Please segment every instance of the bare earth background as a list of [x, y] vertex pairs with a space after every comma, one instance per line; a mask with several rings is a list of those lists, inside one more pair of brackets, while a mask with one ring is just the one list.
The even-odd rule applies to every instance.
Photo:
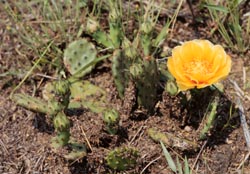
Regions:
[[[134, 92], [125, 95], [126, 105], [118, 98], [111, 72], [111, 64], [109, 60], [105, 61], [97, 66], [92, 73], [84, 78], [108, 91], [108, 98], [113, 107], [121, 113], [121, 129], [117, 135], [110, 135], [104, 131], [104, 124], [101, 115], [94, 114], [88, 110], [84, 110], [71, 114], [70, 119], [72, 123], [71, 131], [74, 138], [81, 142], [86, 142], [86, 138], [90, 142], [92, 149], [85, 158], [75, 161], [66, 161], [59, 152], [54, 152], [50, 146], [50, 141], [55, 133], [51, 123], [47, 116], [29, 111], [18, 106], [9, 99], [10, 93], [21, 80], [33, 61], [37, 59], [37, 55], [23, 55], [22, 50], [26, 47], [20, 41], [17, 33], [11, 32], [16, 26], [4, 9], [3, 1], [0, 1], [0, 75], [0, 129], [0, 174], [7, 174], [29, 173], [36, 174], [81, 174], [112, 173], [105, 163], [105, 155], [111, 150], [118, 146], [131, 146], [139, 150], [140, 154], [136, 168], [123, 173], [141, 173], [144, 169], [145, 174], [171, 174], [160, 145], [148, 137], [147, 128], [156, 128], [162, 132], [169, 132], [192, 140], [197, 135], [197, 128], [202, 119], [199, 113], [207, 103], [205, 96], [200, 101], [194, 102], [192, 108], [183, 108], [180, 104], [180, 98], [170, 96], [165, 92], [159, 94], [159, 101], [156, 106], [157, 111], [152, 117], [137, 113], [129, 115], [126, 109], [135, 102], [130, 98]], [[200, 154], [194, 151], [182, 151], [174, 149], [180, 156], [188, 156], [190, 167], [197, 161], [193, 173], [202, 174], [235, 174], [240, 172], [242, 167], [238, 168], [248, 153], [239, 117], [236, 110], [229, 119], [229, 108], [235, 100], [233, 87], [228, 79], [223, 82], [226, 88], [224, 97], [220, 104], [218, 114], [219, 118], [214, 130], [211, 134]], [[200, 11], [197, 4], [193, 5], [195, 16], [201, 18], [200, 22], [193, 23], [191, 12], [186, 2], [182, 7], [172, 34], [163, 44], [167, 47], [172, 48], [184, 41], [200, 38], [216, 41], [220, 44], [225, 45], [224, 41], [217, 35], [209, 34], [213, 24], [209, 18], [206, 11]], [[229, 78], [234, 79], [243, 89], [243, 81], [242, 77], [243, 67], [250, 69], [250, 49], [244, 53], [239, 54], [227, 49], [233, 61], [233, 67]], [[35, 91], [35, 96], [41, 96], [41, 92], [46, 80], [35, 74], [53, 74], [40, 67], [36, 69], [32, 76], [24, 83], [18, 91], [31, 94]], [[245, 99], [243, 104], [248, 123], [250, 119], [250, 101]], [[243, 166], [245, 174], [250, 174], [250, 165], [247, 159]], [[165, 20], [172, 11], [168, 10], [161, 13], [160, 20]], [[189, 124], [183, 125], [183, 118], [192, 115]], [[247, 71], [246, 79], [250, 81], [250, 71]], [[249, 12], [250, 8], [249, 2], [244, 10]], [[3, 74], [7, 72], [16, 72], [11, 74]], [[206, 142], [201, 142], [202, 146]]]

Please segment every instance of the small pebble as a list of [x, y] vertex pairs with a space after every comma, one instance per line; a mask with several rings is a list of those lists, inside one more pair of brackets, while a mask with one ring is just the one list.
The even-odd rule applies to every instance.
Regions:
[[189, 126], [185, 126], [184, 130], [188, 132], [192, 131], [192, 128]]

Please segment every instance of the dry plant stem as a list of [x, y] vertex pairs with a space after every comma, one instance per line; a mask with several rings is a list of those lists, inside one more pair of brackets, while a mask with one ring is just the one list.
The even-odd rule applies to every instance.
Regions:
[[239, 86], [236, 82], [230, 79], [229, 79], [232, 84], [234, 85], [234, 89], [235, 89], [237, 95], [241, 98], [245, 98], [249, 100], [250, 102], [250, 97], [249, 96], [244, 94], [244, 92]]
[[89, 146], [89, 147], [91, 151], [92, 153], [93, 151], [93, 149], [86, 135], [84, 130], [83, 129], [81, 125], [80, 128], [83, 134], [88, 146]]
[[194, 171], [195, 165], [196, 165], [199, 158], [201, 154], [204, 149], [205, 145], [206, 147], [207, 141], [207, 139], [203, 144], [198, 154], [192, 167], [192, 171]]
[[230, 82], [234, 85], [234, 89], [235, 89], [237, 95], [238, 95], [236, 100], [236, 104], [239, 110], [240, 119], [244, 134], [247, 146], [249, 151], [250, 151], [250, 137], [249, 128], [247, 124], [246, 117], [244, 112], [244, 108], [242, 104], [241, 99], [242, 98], [247, 97], [243, 95], [245, 94], [244, 93], [240, 88], [236, 82], [230, 79]]
[[250, 155], [250, 151], [249, 151], [244, 158], [238, 167], [237, 170], [239, 170], [247, 160], [248, 159]]
[[162, 157], [160, 156], [156, 158], [148, 163], [143, 169], [140, 173], [140, 174], [144, 174], [142, 173], [152, 164], [156, 161], [160, 159]]
[[172, 23], [171, 33], [170, 34], [170, 38], [172, 38], [173, 33], [176, 20], [181, 7], [183, 3], [183, 0], [181, 0], [179, 3], [179, 4], [170, 22], [171, 23]]
[[140, 133], [143, 128], [145, 128], [145, 126], [143, 124], [136, 133], [131, 140], [128, 145], [131, 145], [136, 138], [139, 133]]
[[3, 141], [0, 139], [0, 144], [2, 147], [3, 151], [5, 151], [8, 155], [9, 153]]
[[246, 141], [247, 146], [249, 151], [250, 151], [250, 137], [249, 128], [247, 124], [246, 117], [245, 115], [243, 106], [239, 97], [237, 99], [237, 103], [236, 103], [239, 109], [239, 111], [240, 119], [244, 134]]

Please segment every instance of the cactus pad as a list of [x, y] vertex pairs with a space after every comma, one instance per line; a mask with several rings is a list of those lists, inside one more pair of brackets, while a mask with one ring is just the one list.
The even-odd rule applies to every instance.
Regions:
[[103, 112], [106, 108], [106, 94], [104, 90], [94, 85], [87, 81], [83, 81], [85, 82], [78, 82], [72, 83], [71, 88], [70, 86], [71, 93], [69, 107], [69, 109], [80, 108], [85, 108], [89, 109], [93, 112], [99, 113]]
[[175, 147], [183, 151], [186, 150], [198, 150], [199, 146], [199, 145], [196, 141], [192, 141], [184, 138], [181, 138], [173, 134], [169, 133], [163, 133], [153, 128], [149, 128], [147, 132], [148, 132], [148, 134], [154, 141], [166, 143], [165, 144], [170, 147]]
[[128, 83], [129, 79], [129, 73], [127, 69], [128, 69], [129, 62], [125, 60], [126, 58], [124, 54], [123, 55], [123, 51], [119, 50], [115, 50], [113, 54], [112, 63], [112, 71], [114, 79], [115, 84], [120, 98], [123, 98], [124, 96], [125, 89]]
[[154, 58], [149, 59], [151, 60], [143, 60], [142, 64], [139, 67], [137, 71], [133, 77], [138, 91], [137, 98], [138, 104], [146, 109], [150, 112], [152, 112], [157, 101], [157, 88], [159, 81], [159, 75], [157, 67], [157, 64]]
[[67, 145], [70, 138], [70, 133], [69, 131], [65, 131], [63, 132], [59, 132], [56, 137], [53, 137], [51, 141], [51, 146], [55, 148], [63, 147], [64, 145], [65, 147], [66, 143]]
[[56, 130], [61, 132], [64, 131], [68, 131], [70, 126], [70, 122], [66, 115], [62, 112], [60, 112], [54, 117], [53, 122], [54, 126]]
[[71, 74], [77, 77], [81, 77], [85, 75], [86, 73], [90, 72], [95, 63], [97, 52], [94, 45], [86, 40], [87, 39], [80, 39], [82, 40], [78, 40], [71, 43], [69, 45], [65, 50], [64, 55], [64, 62], [65, 66], [70, 73]]
[[126, 170], [135, 166], [136, 164], [137, 159], [139, 155], [138, 156], [138, 151], [132, 148], [126, 147], [119, 147], [121, 148], [117, 148], [114, 150], [109, 152], [109, 153], [106, 158], [107, 163], [109, 167], [115, 170], [117, 170], [121, 171]]
[[70, 153], [69, 153], [66, 155], [64, 155], [65, 158], [69, 160], [77, 160], [77, 159], [85, 157], [87, 154], [87, 149], [85, 145], [83, 144], [81, 144], [73, 142], [69, 142], [69, 146], [71, 149]]
[[16, 94], [13, 96], [13, 100], [19, 105], [33, 111], [39, 112], [44, 114], [53, 115], [54, 115], [56, 111], [51, 107], [48, 106], [47, 102], [46, 102], [42, 100], [28, 95], [22, 94]]
[[117, 132], [119, 124], [119, 120], [120, 120], [119, 114], [116, 110], [112, 109], [107, 109], [109, 110], [104, 111], [103, 118], [104, 121], [107, 125], [107, 131], [111, 134], [115, 134]]

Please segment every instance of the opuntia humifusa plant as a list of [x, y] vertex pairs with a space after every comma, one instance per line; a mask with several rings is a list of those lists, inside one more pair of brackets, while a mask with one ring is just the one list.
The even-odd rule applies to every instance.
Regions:
[[137, 161], [137, 159], [139, 156], [138, 152], [136, 149], [129, 147], [119, 147], [109, 152], [106, 158], [107, 165], [114, 170], [122, 171], [127, 169], [132, 168], [136, 165]]

